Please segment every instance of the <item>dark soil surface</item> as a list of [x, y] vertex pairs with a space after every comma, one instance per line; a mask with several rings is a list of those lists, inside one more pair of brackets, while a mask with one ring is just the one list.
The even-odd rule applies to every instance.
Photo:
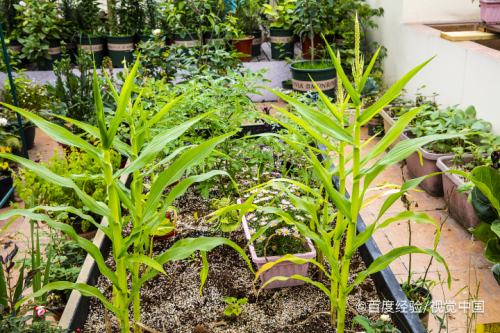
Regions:
[[[201, 257], [198, 252], [194, 257], [163, 265], [168, 276], [160, 274], [145, 284], [141, 290], [141, 323], [159, 332], [335, 332], [330, 327], [330, 318], [328, 314], [316, 314], [330, 311], [330, 303], [328, 297], [317, 287], [307, 284], [300, 286], [262, 291], [257, 298], [253, 286], [254, 275], [243, 258], [229, 246], [224, 245], [217, 247], [206, 254], [209, 265], [209, 273], [203, 289], [203, 295], [199, 294], [200, 283]], [[154, 243], [154, 256], [164, 252], [180, 238], [213, 237], [226, 237], [245, 249], [247, 243], [242, 228], [228, 234], [213, 234], [208, 231], [212, 225], [205, 224], [207, 211], [202, 209], [203, 203], [195, 200], [189, 203], [197, 213], [198, 219], [191, 211], [179, 215], [178, 227], [181, 231], [174, 239]], [[104, 307], [98, 300], [92, 299], [91, 306], [84, 332], [105, 332]], [[348, 297], [348, 304], [353, 309], [359, 301], [379, 300], [373, 283], [369, 277], [364, 283], [356, 287]], [[229, 318], [223, 314], [225, 307], [223, 300], [228, 297], [249, 298], [248, 303], [243, 306], [241, 314], [235, 318]], [[366, 268], [360, 256], [356, 253], [351, 262], [351, 275], [348, 283], [353, 282], [358, 272]], [[97, 286], [110, 301], [112, 297], [111, 283], [107, 278], [100, 276]], [[355, 311], [347, 309], [346, 329], [350, 331]], [[112, 313], [108, 312], [113, 332], [120, 332]], [[316, 268], [310, 265], [309, 277], [318, 281]], [[106, 263], [114, 270], [114, 263], [110, 256]], [[373, 317], [367, 313], [359, 313], [376, 321], [379, 315]], [[260, 286], [260, 280], [254, 284], [257, 291]], [[324, 278], [323, 282], [329, 289], [329, 281]], [[130, 319], [134, 318], [130, 307]], [[253, 269], [257, 272], [257, 267], [253, 264]], [[362, 327], [354, 327], [360, 331]]]

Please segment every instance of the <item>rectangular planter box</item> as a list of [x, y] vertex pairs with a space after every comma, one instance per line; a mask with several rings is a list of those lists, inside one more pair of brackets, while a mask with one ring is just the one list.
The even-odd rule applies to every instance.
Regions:
[[[383, 117], [384, 121], [384, 128], [386, 134], [391, 128], [394, 125], [395, 121], [392, 117], [389, 116], [385, 110], [382, 110], [379, 112], [382, 117]], [[397, 143], [401, 142], [401, 139], [398, 137], [394, 142], [389, 145], [389, 148], [392, 149]]]
[[[444, 195], [444, 199], [452, 217], [462, 225], [465, 229], [475, 228], [481, 221], [475, 213], [472, 205], [467, 201], [470, 191], [462, 194], [457, 191], [456, 188], [465, 183], [455, 174], [444, 173], [442, 175]], [[448, 156], [446, 157], [442, 157], [438, 159], [437, 164], [438, 168], [443, 172], [451, 169], [453, 165], [453, 156]], [[469, 163], [472, 159], [471, 154], [463, 157], [463, 163]]]
[[[270, 269], [260, 275], [261, 286], [273, 277], [278, 276], [289, 277], [295, 275], [300, 275], [307, 278], [309, 263], [301, 264], [296, 264], [288, 261], [284, 261], [274, 266]], [[274, 262], [283, 257], [284, 256], [280, 256], [258, 257], [253, 246], [249, 244], [249, 249], [252, 260], [257, 266], [259, 270], [268, 262]], [[303, 285], [307, 282], [295, 279], [290, 279], [285, 281], [274, 281], [265, 286], [264, 289], [271, 289]], [[306, 253], [294, 254], [296, 257], [304, 259], [312, 259], [316, 258], [316, 251], [310, 239], [306, 238], [308, 242], [306, 245], [311, 251]], [[251, 238], [247, 221], [243, 215], [242, 223], [245, 235], [249, 241]], [[240, 198], [237, 203], [243, 203]]]
[[[376, 287], [378, 295], [381, 299], [394, 302], [393, 305], [399, 304], [408, 309], [410, 304], [400, 286], [398, 281], [388, 266], [381, 271], [374, 274], [370, 275]], [[63, 314], [60, 323], [63, 328], [68, 328], [74, 331], [84, 326], [89, 311], [90, 297], [84, 297], [79, 292], [74, 290]], [[422, 333], [426, 331], [417, 313], [404, 312], [392, 314], [392, 318], [397, 328], [403, 333]], [[93, 258], [87, 255], [85, 262], [77, 282], [95, 286], [100, 273], [98, 268]], [[359, 251], [363, 260], [368, 268], [382, 253], [372, 237], [366, 243], [359, 247]], [[111, 241], [107, 238], [103, 232], [99, 230], [94, 241], [101, 251], [105, 260], [111, 246]], [[360, 215], [358, 215], [356, 230], [357, 235], [366, 229], [366, 225]], [[333, 175], [332, 182], [338, 190], [338, 178]], [[132, 180], [131, 176], [126, 179], [125, 183], [128, 188]], [[319, 149], [327, 150], [324, 146], [319, 145]], [[103, 220], [102, 223], [107, 225], [107, 221]], [[345, 197], [350, 198], [347, 192]]]
[[[417, 178], [434, 173], [440, 172], [440, 170], [437, 166], [437, 161], [440, 157], [447, 156], [453, 156], [453, 154], [436, 154], [427, 152], [424, 149], [418, 148], [422, 155], [423, 166], [420, 162], [419, 154], [415, 152], [406, 159], [407, 166], [409, 175], [411, 179]], [[444, 195], [443, 190], [442, 178], [440, 174], [426, 179], [421, 182], [420, 185], [428, 195], [435, 197], [441, 197]], [[402, 140], [408, 140], [411, 133], [409, 129], [405, 129], [398, 137]]]

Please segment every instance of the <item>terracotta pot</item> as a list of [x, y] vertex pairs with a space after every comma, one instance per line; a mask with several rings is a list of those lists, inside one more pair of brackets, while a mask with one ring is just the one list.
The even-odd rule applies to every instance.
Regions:
[[[276, 276], [290, 277], [296, 274], [307, 278], [309, 263], [301, 264], [296, 264], [288, 261], [284, 261], [274, 266], [270, 269], [260, 275], [260, 279], [262, 285], [272, 278]], [[284, 256], [280, 256], [258, 257], [253, 246], [249, 244], [249, 249], [252, 260], [257, 266], [259, 270], [268, 262], [274, 262], [283, 257]], [[264, 289], [271, 289], [303, 285], [307, 282], [301, 280], [293, 279], [289, 279], [284, 281], [274, 281], [265, 286]], [[310, 239], [306, 238], [308, 243], [304, 245], [312, 251], [306, 253], [294, 254], [297, 258], [310, 259], [316, 258], [316, 251]], [[242, 224], [244, 229], [245, 235], [248, 240], [251, 238], [247, 221], [243, 215]], [[242, 203], [240, 198], [237, 203]]]
[[[436, 164], [437, 160], [441, 157], [448, 156], [453, 156], [453, 154], [436, 154], [428, 152], [423, 149], [419, 148], [422, 155], [423, 166], [421, 165], [419, 156], [417, 152], [415, 152], [406, 159], [407, 166], [409, 175], [411, 179], [417, 178], [434, 173], [440, 172], [440, 170]], [[426, 179], [421, 182], [420, 185], [428, 195], [435, 197], [440, 197], [444, 196], [442, 178], [440, 174]], [[402, 132], [399, 137], [402, 140], [408, 140], [412, 135], [411, 131], [408, 129]]]
[[[311, 55], [310, 51], [311, 47], [311, 39], [309, 38], [309, 34], [304, 34], [302, 38], [302, 45], [303, 59], [311, 59]], [[315, 58], [319, 58], [317, 56], [317, 48], [323, 48], [325, 47], [325, 43], [321, 36], [316, 34], [313, 38], [315, 51]]]
[[247, 55], [251, 55], [248, 57], [240, 57], [239, 59], [243, 62], [248, 62], [251, 60], [252, 48], [253, 38], [254, 40], [255, 36], [250, 35], [246, 37], [248, 38], [240, 39], [231, 39], [236, 50], [236, 51]]
[[[449, 209], [451, 216], [465, 228], [467, 229], [476, 227], [481, 221], [475, 213], [472, 205], [467, 201], [470, 191], [462, 194], [457, 191], [456, 188], [464, 183], [456, 174], [444, 173], [442, 175], [444, 197], [446, 204]], [[453, 165], [453, 156], [448, 156], [444, 157], [440, 157], [437, 162], [438, 168], [443, 172], [451, 169]], [[463, 164], [469, 163], [472, 159], [472, 155], [467, 155], [463, 157]]]

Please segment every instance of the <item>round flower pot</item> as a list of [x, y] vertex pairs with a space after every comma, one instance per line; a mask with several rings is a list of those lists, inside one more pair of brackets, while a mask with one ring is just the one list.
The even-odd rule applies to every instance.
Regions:
[[[0, 172], [0, 200], [4, 198], [11, 189], [13, 187], [12, 172], [8, 170], [4, 170]], [[1, 208], [8, 207], [10, 203], [10, 201], [14, 199], [14, 192], [12, 192], [10, 196], [4, 203]]]
[[[326, 96], [333, 98], [335, 98], [336, 78], [336, 71], [334, 66], [323, 69], [304, 69], [296, 68], [298, 63], [291, 63], [290, 68], [292, 73], [293, 91], [304, 93], [310, 91], [317, 91], [311, 80], [313, 80]], [[322, 60], [315, 60], [315, 62], [319, 62]]]
[[495, 24], [500, 22], [500, 1], [484, 1], [480, 0], [480, 7], [481, 19], [487, 24]]
[[19, 39], [10, 39], [9, 48], [14, 52], [22, 52], [22, 44], [17, 40]]
[[89, 36], [82, 36], [79, 40], [78, 47], [83, 49], [87, 52], [93, 52], [96, 68], [99, 68], [102, 64], [103, 59], [104, 55], [104, 40], [102, 36], [97, 36], [93, 37]]
[[[180, 34], [174, 33], [173, 34], [173, 44], [177, 46], [183, 46], [187, 48], [189, 48], [194, 47], [197, 42], [199, 42], [199, 39], [195, 39], [193, 38], [197, 38], [197, 33], [193, 32], [194, 33], [188, 33], [183, 37], [182, 38]], [[188, 53], [188, 49], [183, 51], [187, 54]]]
[[154, 241], [161, 241], [169, 239], [176, 236], [176, 230], [172, 230], [171, 232], [161, 236], [153, 236]]
[[123, 61], [125, 60], [128, 64], [131, 64], [133, 60], [134, 36], [130, 35], [131, 36], [107, 36], [107, 42], [108, 52], [109, 56], [112, 61], [113, 67], [122, 68], [124, 67]]
[[[23, 127], [25, 138], [27, 149], [29, 150], [33, 148], [36, 135], [36, 127], [32, 122], [28, 120], [29, 121], [23, 121]], [[13, 132], [17, 135], [20, 135], [19, 131], [19, 127], [17, 122], [12, 122], [7, 125], [8, 130]], [[22, 141], [20, 139], [21, 143], [22, 145]]]
[[[479, 223], [481, 223], [481, 219], [475, 214], [472, 204], [467, 201], [468, 197], [471, 191], [464, 193], [460, 193], [456, 190], [459, 186], [464, 184], [464, 182], [458, 175], [449, 173], [443, 173], [442, 175], [443, 189], [445, 202], [452, 217], [466, 229], [472, 228], [476, 228]], [[437, 166], [442, 172], [450, 170], [454, 166], [453, 156], [442, 156], [437, 161]], [[468, 164], [472, 159], [472, 155], [465, 155], [462, 160], [462, 164]]]
[[292, 80], [285, 80], [287, 81], [282, 81], [282, 88], [288, 90], [292, 90], [293, 88], [293, 82], [290, 81]]
[[234, 47], [235, 47], [236, 51], [251, 56], [245, 57], [239, 57], [239, 59], [243, 62], [248, 62], [251, 60], [252, 46], [252, 41], [256, 38], [253, 36], [247, 36], [247, 38], [241, 39], [231, 39], [232, 42]]
[[377, 134], [377, 137], [383, 137], [384, 135], [384, 131], [380, 132], [383, 127], [382, 128], [383, 119], [379, 118], [373, 118], [368, 121], [368, 135], [373, 136]]
[[[95, 237], [96, 234], [98, 229], [94, 224], [89, 222], [91, 224], [85, 232], [82, 229], [82, 221], [74, 221], [72, 225], [73, 228], [78, 235], [79, 236], [88, 240], [90, 240]], [[71, 239], [68, 235], [65, 236], [67, 240], [71, 240]]]
[[[437, 154], [429, 152], [423, 149], [419, 148], [422, 155], [422, 160], [423, 164], [420, 163], [420, 158], [418, 152], [415, 152], [406, 159], [409, 177], [412, 179], [439, 172], [441, 171], [437, 166], [437, 161], [440, 157], [447, 156], [453, 156], [453, 154]], [[436, 175], [423, 180], [420, 184], [427, 194], [434, 197], [441, 197], [444, 195], [443, 188], [443, 184], [441, 175]], [[402, 132], [399, 136], [402, 141], [415, 137], [408, 128]]]
[[77, 44], [76, 41], [66, 40], [65, 39], [66, 54], [69, 55], [72, 63], [76, 63], [77, 48]]
[[41, 70], [47, 71], [49, 70], [53, 70], [53, 65], [55, 61], [60, 61], [62, 56], [61, 49], [61, 44], [60, 40], [49, 40], [49, 47], [48, 54], [49, 54], [51, 58], [50, 60], [45, 58], [41, 59], [39, 59], [37, 63], [38, 65], [38, 69]]
[[288, 58], [294, 58], [294, 36], [293, 29], [288, 29], [270, 28], [270, 32], [271, 50], [272, 59], [278, 60]]
[[[303, 59], [311, 59], [311, 49], [312, 45], [311, 40], [309, 36], [309, 33], [305, 33], [302, 37], [302, 47]], [[318, 58], [318, 54], [317, 51], [319, 47], [321, 49], [325, 47], [325, 43], [323, 39], [320, 35], [316, 34], [315, 34], [313, 38], [314, 46], [315, 52], [314, 50], [315, 58]]]
[[251, 33], [248, 33], [248, 35], [251, 35], [255, 37], [252, 42], [252, 50], [251, 55], [254, 56], [259, 56], [261, 53], [261, 45], [263, 41], [262, 32], [262, 30], [258, 30]]

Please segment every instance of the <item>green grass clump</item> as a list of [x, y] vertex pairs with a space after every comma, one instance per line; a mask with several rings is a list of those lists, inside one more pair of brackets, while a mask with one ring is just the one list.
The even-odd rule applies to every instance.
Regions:
[[334, 67], [333, 63], [330, 61], [324, 61], [324, 60], [320, 62], [316, 61], [315, 62], [307, 61], [299, 62], [292, 64], [293, 68], [299, 69], [303, 69], [307, 70], [308, 69], [325, 69], [329, 68]]

